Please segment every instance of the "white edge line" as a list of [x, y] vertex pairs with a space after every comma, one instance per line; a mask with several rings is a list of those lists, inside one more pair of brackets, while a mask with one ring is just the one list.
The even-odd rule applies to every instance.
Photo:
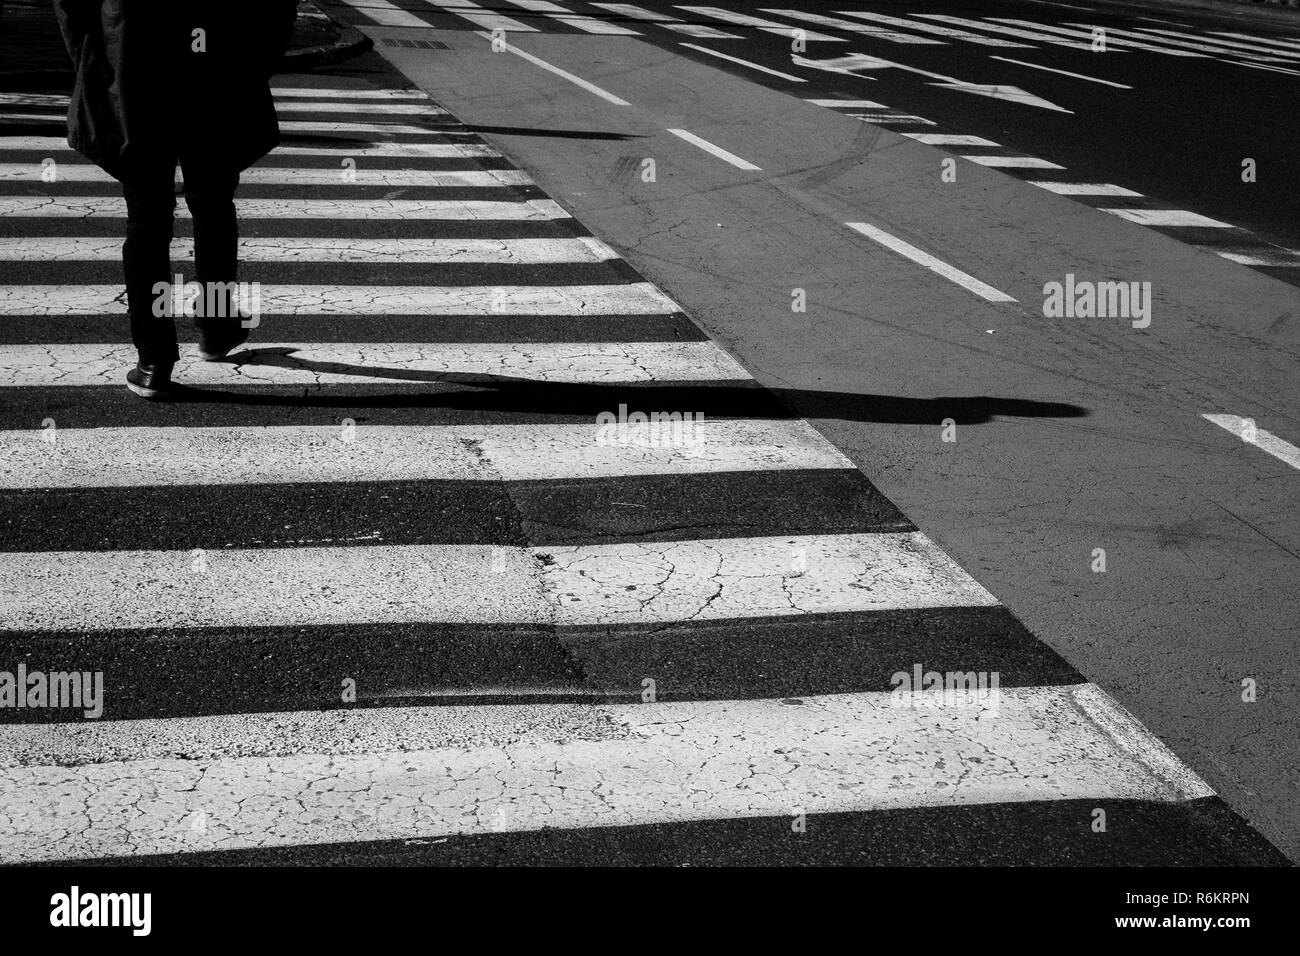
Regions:
[[748, 171], [761, 171], [761, 167], [757, 166], [722, 148], [684, 129], [668, 129], [667, 131], [740, 169]]
[[[551, 64], [504, 41], [499, 40], [504, 49], [515, 54], [529, 62], [561, 77], [615, 105], [624, 106], [631, 106], [629, 102], [577, 76]], [[491, 42], [495, 39], [491, 33], [480, 31], [475, 31], [477, 35]]]
[[1017, 302], [1013, 297], [984, 283], [908, 243], [867, 223], [859, 222], [847, 222], [846, 225], [905, 257], [926, 267], [991, 302]]
[[1271, 433], [1254, 425], [1252, 420], [1233, 415], [1219, 414], [1202, 414], [1202, 418], [1236, 435], [1248, 444], [1252, 444], [1295, 469], [1300, 470], [1300, 449]]
[[1113, 87], [1128, 90], [1134, 89], [1131, 86], [1041, 65], [990, 54], [989, 58], [1032, 68], [1047, 71]]

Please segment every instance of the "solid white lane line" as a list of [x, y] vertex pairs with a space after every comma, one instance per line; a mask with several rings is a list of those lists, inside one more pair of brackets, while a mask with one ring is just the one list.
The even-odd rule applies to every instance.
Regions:
[[[1262, 49], [1254, 53], [1233, 48], [1228, 41], [1219, 40], [1213, 37], [1198, 37], [1193, 40], [1179, 39], [1175, 36], [1164, 36], [1113, 27], [1099, 27], [1106, 31], [1108, 46], [1113, 35], [1131, 38], [1172, 48], [1196, 51], [1218, 57], [1231, 56], [1241, 59], [1257, 59], [1263, 61], [1285, 62], [1283, 51]], [[1069, 25], [1088, 31], [1097, 30], [1099, 26], [1083, 23], [1073, 23]], [[1269, 52], [1278, 56], [1268, 57]]]
[[[1174, 56], [1202, 58], [1204, 54], [1142, 41], [1156, 38], [1144, 38], [1136, 40], [1117, 39], [1108, 28], [1106, 34], [1106, 49], [1126, 49], [1153, 52]], [[1046, 25], [1028, 21], [1004, 18], [989, 18], [993, 21], [1049, 31], [1053, 34], [1080, 39], [1091, 43], [1095, 35], [1089, 31], [1058, 26]]]
[[[239, 260], [245, 262], [309, 263], [328, 262], [362, 263], [439, 263], [525, 265], [604, 262], [619, 259], [618, 253], [601, 241], [590, 237], [511, 239], [455, 238], [395, 238], [377, 239], [342, 237], [270, 237], [244, 236], [239, 239]], [[116, 237], [40, 237], [0, 237], [0, 261], [121, 261], [121, 239]], [[172, 241], [170, 257], [173, 262], [193, 261], [193, 239], [180, 236]]]
[[689, 48], [762, 72], [773, 75], [791, 82], [804, 83], [805, 79], [775, 70], [756, 63], [690, 43], [683, 42], [679, 45]]
[[759, 167], [720, 147], [684, 129], [668, 129], [667, 131], [734, 166], [740, 169], [748, 171], [761, 171]]
[[1041, 65], [999, 56], [991, 55], [990, 58], [1014, 64], [1064, 75], [1079, 79], [1122, 89], [1132, 89], [1131, 86], [1080, 74]]
[[[434, 170], [388, 169], [355, 165], [349, 168], [329, 169], [253, 166], [240, 174], [240, 183], [250, 185], [358, 186], [445, 188], [471, 187], [504, 188], [535, 185], [532, 179], [520, 170]], [[114, 178], [97, 166], [81, 163], [65, 163], [54, 166], [55, 182], [116, 182]], [[42, 182], [47, 169], [33, 164], [0, 163], [0, 182], [11, 181]]]
[[911, 244], [870, 224], [859, 222], [847, 222], [847, 226], [888, 248], [921, 265], [991, 302], [1015, 302], [1014, 298], [961, 271]]
[[430, 4], [487, 30], [501, 30], [509, 32], [538, 32], [537, 28], [499, 13], [486, 11], [479, 5], [467, 0], [451, 0], [447, 3], [440, 0], [425, 0]]
[[998, 143], [975, 135], [924, 133], [913, 133], [905, 132], [899, 134], [927, 145], [944, 146], [967, 146], [1000, 147]]
[[[0, 553], [0, 585], [7, 596], [0, 623], [6, 629], [50, 631], [131, 628], [277, 626], [408, 623], [551, 623], [559, 626], [620, 625], [945, 607], [996, 606], [998, 601], [920, 532], [780, 536], [511, 548], [482, 545], [374, 545], [210, 550], [202, 573], [195, 573], [190, 550]], [[505, 571], [491, 574], [493, 556], [505, 563]]]
[[1182, 227], [1237, 228], [1231, 225], [1193, 212], [1182, 210], [1120, 209], [1107, 208], [1100, 210], [1133, 222], [1147, 226]]
[[[260, 310], [262, 315], [523, 315], [592, 315], [671, 314], [680, 308], [650, 282], [631, 282], [611, 285], [531, 285], [467, 286], [332, 285], [260, 284]], [[54, 316], [127, 314], [120, 286], [87, 285], [0, 285], [0, 315], [49, 315]]]
[[1057, 194], [1072, 196], [1108, 196], [1141, 197], [1141, 193], [1114, 184], [1104, 183], [1078, 183], [1047, 181], [1030, 181], [1030, 184]]
[[[611, 384], [662, 381], [749, 381], [751, 376], [728, 355], [711, 342], [414, 344], [373, 342], [304, 344], [257, 341], [222, 362], [183, 361], [177, 368], [177, 380], [196, 386], [284, 385], [299, 388], [352, 384], [397, 383], [431, 387], [438, 384], [490, 384], [504, 377], [509, 381], [578, 384]], [[105, 386], [122, 387], [124, 371], [134, 364], [134, 350], [119, 344], [54, 344], [7, 346], [0, 353], [0, 387]]]
[[590, 17], [575, 15], [565, 8], [548, 0], [508, 0], [515, 5], [534, 12], [542, 13], [551, 18], [588, 33], [606, 35], [639, 36], [639, 32], [616, 24], [606, 22]]
[[[463, 143], [371, 143], [355, 141], [337, 140], [339, 147], [311, 147], [288, 145], [276, 147], [269, 156], [334, 156], [341, 158], [364, 156], [446, 158], [499, 157], [499, 153], [485, 144]], [[66, 137], [46, 136], [0, 136], [0, 150], [41, 150], [51, 154], [79, 155], [67, 145]]]
[[[1040, 31], [1033, 31], [982, 21], [944, 15], [926, 14], [916, 15], [928, 19], [1003, 35], [1079, 50], [1091, 50], [1090, 44], [1064, 38]], [[1117, 48], [1113, 52], [1126, 52]]]
[[739, 35], [723, 31], [710, 26], [684, 22], [665, 13], [647, 10], [630, 4], [618, 3], [593, 3], [592, 5], [629, 18], [651, 22], [664, 28], [700, 39], [743, 39]]
[[871, 100], [851, 99], [822, 99], [812, 98], [805, 101], [815, 105], [831, 108], [882, 109], [889, 109], [886, 105]]
[[1295, 469], [1300, 469], [1300, 449], [1265, 430], [1258, 428], [1252, 420], [1233, 415], [1221, 414], [1202, 414], [1201, 417], [1238, 436], [1246, 443], [1257, 447]]
[[1018, 156], [975, 155], [963, 155], [962, 158], [980, 165], [992, 168], [1024, 168], [1047, 169], [1064, 169], [1065, 167], [1036, 157]]
[[[534, 221], [570, 218], [554, 200], [498, 201], [414, 200], [236, 199], [236, 209], [242, 219], [321, 219], [338, 221], [341, 228], [353, 228], [345, 221], [359, 219], [426, 220], [491, 220]], [[76, 197], [0, 196], [0, 217], [71, 218], [126, 218], [125, 201], [119, 197]], [[190, 212], [184, 203], [178, 203], [176, 216], [189, 219]]]
[[[789, 38], [798, 30], [803, 29], [782, 24], [778, 22], [708, 6], [690, 6], [676, 5], [675, 9], [716, 19], [733, 24], [755, 28], [761, 31]], [[807, 40], [822, 42], [849, 42], [844, 38], [807, 30], [802, 30]]]
[[322, 113], [327, 112], [366, 114], [447, 116], [448, 112], [443, 108], [414, 103], [366, 103], [354, 100], [348, 100], [336, 102], [311, 100], [298, 101], [294, 100], [276, 100], [275, 105], [277, 113], [294, 112]]
[[688, 427], [667, 423], [623, 429], [595, 424], [545, 424], [410, 426], [358, 425], [347, 436], [339, 426], [151, 427], [60, 428], [51, 444], [46, 430], [0, 431], [0, 488], [44, 488], [219, 485], [309, 482], [373, 482], [418, 480], [517, 481], [819, 469], [852, 469], [856, 466], [803, 420], [717, 420], [694, 422]]
[[0, 856], [13, 863], [404, 839], [421, 839], [765, 817], [788, 829], [790, 816], [1064, 800], [1181, 802], [1214, 796], [1213, 790], [1111, 697], [1092, 683], [1068, 686], [999, 688], [995, 697], [956, 707], [904, 707], [883, 692], [776, 699], [510, 707], [378, 708], [50, 724], [7, 724], [0, 728], [0, 750], [11, 755], [0, 781], [0, 800], [11, 823], [0, 836]]
[[944, 41], [932, 39], [927, 37], [905, 34], [840, 18], [821, 15], [793, 9], [762, 8], [761, 12], [785, 17], [789, 19], [842, 30], [890, 42], [914, 45], [943, 45]]
[[[498, 45], [505, 50], [514, 54], [538, 67], [548, 71], [615, 105], [628, 106], [629, 102], [605, 90], [586, 80], [545, 61], [510, 44], [502, 42]], [[495, 41], [492, 34], [480, 31], [479, 35], [490, 43]]]
[[1033, 49], [1032, 45], [1001, 39], [982, 36], [953, 28], [873, 13], [857, 11], [835, 11], [843, 15], [892, 25], [912, 30], [964, 41], [980, 45], [1008, 48]]
[[408, 12], [385, 0], [343, 0], [350, 6], [381, 26], [431, 28], [431, 23]]

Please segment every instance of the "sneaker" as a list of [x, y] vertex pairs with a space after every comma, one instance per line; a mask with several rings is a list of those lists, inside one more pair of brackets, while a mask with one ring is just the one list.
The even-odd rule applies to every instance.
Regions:
[[204, 361], [214, 361], [223, 358], [236, 348], [245, 343], [249, 339], [250, 329], [240, 325], [225, 325], [208, 330], [200, 329], [199, 354]]
[[165, 400], [174, 396], [177, 387], [171, 378], [174, 363], [163, 363], [149, 364], [140, 363], [127, 373], [127, 385], [131, 391], [149, 400]]

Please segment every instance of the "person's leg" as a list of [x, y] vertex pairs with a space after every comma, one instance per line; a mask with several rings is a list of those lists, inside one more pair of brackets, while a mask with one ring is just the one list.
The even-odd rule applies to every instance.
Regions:
[[148, 168], [135, 171], [122, 183], [127, 210], [127, 229], [122, 251], [131, 334], [141, 365], [170, 365], [178, 359], [175, 325], [170, 314], [155, 315], [155, 284], [172, 280], [169, 248], [172, 235], [175, 160], [160, 159]]
[[247, 337], [247, 330], [241, 327], [241, 317], [232, 296], [215, 297], [209, 294], [215, 283], [232, 287], [237, 279], [237, 224], [234, 197], [239, 178], [238, 172], [205, 164], [201, 159], [182, 156], [181, 161], [185, 182], [185, 197], [193, 219], [195, 254], [195, 278], [204, 289], [202, 306], [216, 306], [209, 315], [201, 308], [195, 319], [202, 339], [201, 349], [206, 355], [209, 344], [234, 346]]

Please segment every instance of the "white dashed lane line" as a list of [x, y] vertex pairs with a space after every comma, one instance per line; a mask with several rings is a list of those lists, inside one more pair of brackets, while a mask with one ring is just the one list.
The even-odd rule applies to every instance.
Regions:
[[689, 43], [681, 43], [682, 46], [759, 71], [793, 82], [802, 83], [807, 82], [803, 78], [797, 77], [790, 74], [778, 71], [744, 59]]
[[861, 222], [848, 222], [847, 226], [911, 260], [952, 281], [991, 302], [1016, 302], [1014, 298], [908, 243], [872, 225]]
[[478, 34], [490, 43], [495, 42], [501, 49], [513, 53], [526, 61], [546, 70], [615, 105], [622, 106], [630, 106], [629, 102], [594, 84], [514, 46], [494, 38], [491, 33], [479, 32]]
[[1246, 443], [1256, 447], [1293, 468], [1300, 470], [1300, 449], [1269, 432], [1256, 426], [1253, 420], [1227, 414], [1202, 414], [1201, 417], [1241, 438]]
[[738, 168], [747, 171], [761, 171], [760, 167], [684, 129], [668, 129], [667, 131]]

